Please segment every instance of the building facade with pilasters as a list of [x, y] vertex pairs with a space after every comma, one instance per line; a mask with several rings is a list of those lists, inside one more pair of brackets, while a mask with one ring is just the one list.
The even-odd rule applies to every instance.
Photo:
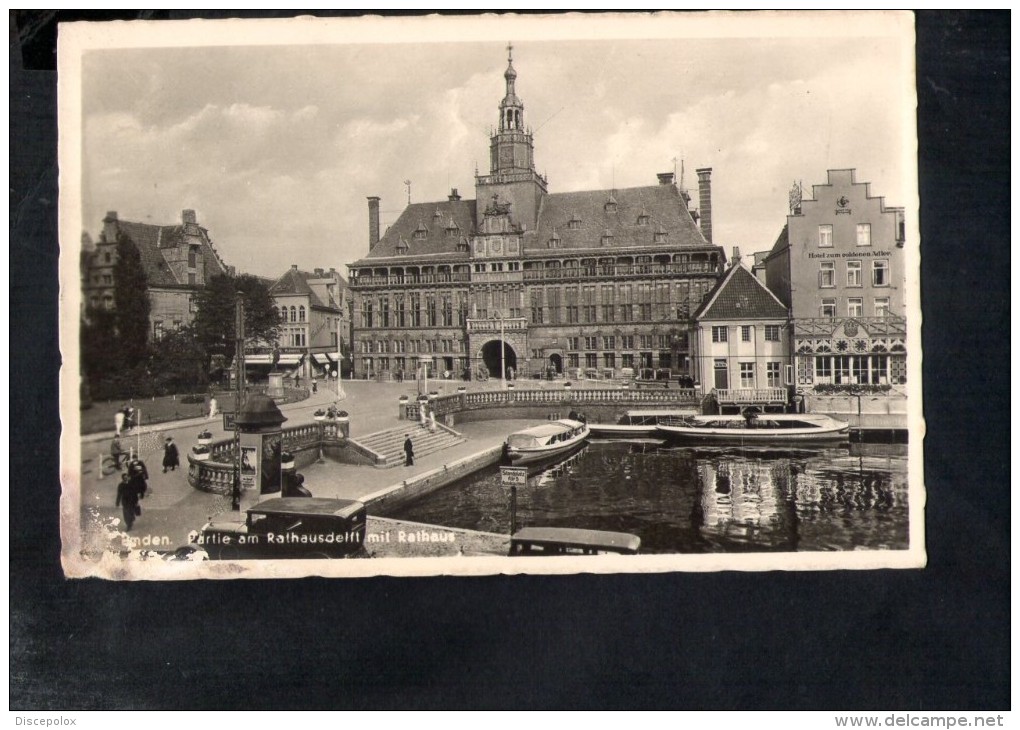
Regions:
[[698, 169], [700, 211], [692, 209], [691, 197], [671, 172], [658, 175], [657, 185], [550, 194], [547, 181], [535, 169], [533, 132], [524, 124], [524, 107], [515, 90], [517, 74], [510, 57], [505, 75], [506, 88], [490, 143], [490, 172], [475, 175], [475, 199], [462, 199], [456, 188], [442, 201], [410, 204], [384, 233], [379, 230], [379, 198], [369, 197], [369, 253], [350, 267], [355, 375], [385, 377], [427, 366], [432, 374], [486, 378], [514, 372], [516, 376], [615, 376], [644, 368], [690, 372], [689, 318], [722, 272], [726, 256], [711, 240], [711, 168]]

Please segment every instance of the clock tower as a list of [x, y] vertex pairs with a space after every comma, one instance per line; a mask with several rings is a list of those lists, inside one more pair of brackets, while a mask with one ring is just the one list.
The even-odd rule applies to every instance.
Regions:
[[506, 93], [499, 105], [499, 122], [490, 139], [490, 174], [476, 176], [476, 219], [480, 225], [494, 195], [508, 205], [511, 222], [525, 230], [535, 230], [540, 201], [547, 188], [546, 180], [535, 171], [533, 137], [530, 129], [524, 126], [524, 105], [514, 92], [517, 73], [512, 64], [512, 45], [508, 45], [508, 66], [505, 72]]

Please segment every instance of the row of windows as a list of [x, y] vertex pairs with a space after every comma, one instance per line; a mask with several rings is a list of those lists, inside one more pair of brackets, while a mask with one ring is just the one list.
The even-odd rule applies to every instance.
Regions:
[[[725, 326], [713, 326], [711, 333], [713, 343], [724, 343], [728, 341], [729, 333], [729, 327]], [[764, 337], [765, 341], [779, 342], [781, 339], [781, 325], [764, 325]], [[744, 342], [751, 342], [753, 337], [753, 326], [743, 324], [740, 328], [740, 339]]]
[[[818, 246], [824, 248], [833, 247], [834, 243], [833, 234], [833, 224], [823, 224], [818, 226]], [[871, 223], [858, 223], [856, 226], [856, 246], [870, 246], [872, 241], [871, 234]]]
[[[738, 362], [740, 388], [756, 388], [756, 370], [754, 362]], [[777, 361], [765, 362], [766, 372], [766, 387], [782, 387], [782, 363]], [[724, 371], [728, 369], [727, 359], [714, 359], [714, 371]]]
[[[668, 351], [659, 351], [656, 358], [654, 352], [624, 353], [605, 352], [601, 353], [592, 352], [582, 353], [572, 352], [566, 354], [566, 367], [575, 368], [581, 367], [581, 359], [583, 354], [584, 368], [616, 368], [619, 360], [619, 366], [624, 368], [647, 367], [653, 367], [668, 368], [672, 367], [672, 353]], [[656, 359], [658, 364], [653, 364]]]
[[414, 354], [421, 353], [425, 354], [463, 352], [465, 348], [464, 340], [450, 339], [441, 340], [396, 340], [392, 341], [386, 340], [374, 340], [360, 341], [357, 346], [357, 351], [362, 354], [387, 354], [391, 353], [400, 354], [409, 353]]
[[[621, 349], [633, 349], [637, 346], [641, 349], [649, 349], [656, 348], [665, 349], [670, 348], [673, 335], [663, 334], [657, 335], [644, 334], [640, 335], [620, 335], [571, 337], [567, 338], [569, 350], [593, 349], [616, 350], [618, 342]], [[678, 347], [687, 347], [687, 333], [680, 333], [675, 336]]]
[[[823, 298], [820, 304], [820, 316], [824, 318], [834, 318], [838, 316], [837, 309], [837, 300], [833, 298]], [[847, 298], [847, 309], [846, 316], [853, 317], [861, 317], [865, 315], [863, 298], [852, 298]], [[873, 302], [873, 317], [888, 317], [890, 313], [890, 298], [876, 298]]]
[[292, 305], [288, 308], [287, 306], [279, 306], [277, 309], [281, 322], [302, 322], [306, 321], [306, 309], [304, 305], [296, 306]]
[[[872, 262], [871, 284], [876, 287], [886, 287], [890, 285], [890, 270], [888, 260], [876, 260]], [[863, 262], [856, 260], [846, 261], [846, 287], [863, 287]], [[826, 261], [820, 263], [819, 276], [819, 288], [834, 288], [836, 284], [835, 262]]]

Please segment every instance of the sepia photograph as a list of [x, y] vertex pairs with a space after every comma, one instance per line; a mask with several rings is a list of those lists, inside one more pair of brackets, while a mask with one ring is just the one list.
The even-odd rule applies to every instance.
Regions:
[[64, 575], [118, 580], [806, 570], [917, 569], [925, 566], [919, 199], [914, 17], [908, 12], [699, 13], [62, 23], [59, 30], [61, 540]]

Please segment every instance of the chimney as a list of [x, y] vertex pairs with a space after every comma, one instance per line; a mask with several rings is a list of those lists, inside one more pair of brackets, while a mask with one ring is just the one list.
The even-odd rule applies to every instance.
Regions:
[[741, 260], [741, 256], [739, 247], [735, 246], [733, 248], [732, 255], [731, 259], [734, 266], [740, 264]]
[[314, 271], [316, 277], [321, 279], [324, 275], [324, 269], [322, 268], [315, 268]]
[[379, 210], [380, 198], [376, 196], [368, 197], [369, 221], [369, 250], [371, 251], [378, 242], [380, 237]]
[[669, 185], [673, 184], [674, 180], [674, 172], [668, 172], [664, 173], [657, 173], [658, 183], [661, 185]]
[[103, 220], [103, 225], [102, 241], [110, 243], [116, 242], [119, 230], [118, 215], [116, 211], [108, 211]]
[[702, 168], [696, 170], [698, 176], [699, 190], [700, 223], [701, 231], [705, 239], [710, 243], [712, 242], [711, 188], [711, 176], [712, 168]]
[[291, 266], [291, 270], [293, 271], [297, 271], [298, 267], [296, 264], [292, 264]]
[[197, 219], [195, 211], [192, 209], [183, 209], [182, 212], [182, 224], [197, 224]]
[[453, 202], [460, 201], [462, 196], [460, 196], [457, 188], [452, 188], [449, 196], [448, 197], [448, 201]]

